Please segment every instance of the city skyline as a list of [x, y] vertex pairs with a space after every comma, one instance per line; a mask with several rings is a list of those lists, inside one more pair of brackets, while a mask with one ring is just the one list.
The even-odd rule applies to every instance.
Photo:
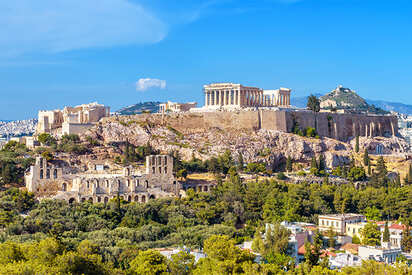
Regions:
[[293, 97], [329, 92], [340, 84], [355, 90], [364, 98], [411, 104], [410, 91], [411, 81], [408, 76], [412, 59], [409, 49], [412, 41], [411, 19], [407, 16], [412, 4], [407, 1], [356, 1], [352, 0], [318, 1], [305, 0], [299, 1], [277, 0], [253, 1], [182, 1], [178, 2], [109, 0], [99, 2], [99, 10], [96, 1], [44, 1], [34, 4], [26, 0], [18, 5], [10, 1], [0, 4], [4, 13], [0, 22], [10, 27], [1, 30], [0, 79], [3, 97], [0, 103], [0, 119], [25, 119], [35, 117], [38, 110], [59, 108], [94, 101], [111, 106], [114, 111], [122, 107], [145, 101], [196, 101], [203, 105], [202, 86], [213, 82], [231, 82], [268, 89], [287, 87], [293, 90]]

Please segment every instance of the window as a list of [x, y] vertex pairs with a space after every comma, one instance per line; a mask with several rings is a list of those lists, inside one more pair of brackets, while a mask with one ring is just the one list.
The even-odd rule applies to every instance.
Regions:
[[50, 179], [50, 169], [47, 169], [46, 172], [46, 178], [49, 179]]
[[58, 178], [57, 177], [57, 169], [54, 169], [53, 174], [54, 179]]
[[43, 170], [40, 170], [40, 179], [43, 179]]

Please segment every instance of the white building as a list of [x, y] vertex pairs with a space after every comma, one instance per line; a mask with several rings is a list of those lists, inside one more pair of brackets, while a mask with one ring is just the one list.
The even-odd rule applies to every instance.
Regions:
[[346, 231], [346, 225], [351, 223], [355, 223], [366, 222], [366, 218], [365, 216], [360, 214], [346, 213], [347, 214], [339, 214], [321, 215], [320, 214], [318, 218], [319, 222], [318, 226], [320, 231], [326, 231], [332, 228], [337, 234], [341, 235], [345, 235]]
[[383, 247], [363, 246], [359, 246], [358, 252], [359, 256], [360, 257], [364, 260], [374, 260], [379, 262], [383, 262], [389, 264], [396, 262], [396, 259], [402, 252], [400, 248], [391, 248], [389, 244], [387, 247]]
[[193, 108], [196, 108], [197, 104], [196, 102], [180, 103], [168, 101], [169, 102], [159, 104], [159, 113], [164, 113], [171, 112], [173, 113], [186, 112]]

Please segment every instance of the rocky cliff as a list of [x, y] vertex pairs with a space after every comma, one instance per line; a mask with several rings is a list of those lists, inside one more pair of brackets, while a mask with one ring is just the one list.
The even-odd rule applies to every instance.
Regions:
[[[153, 119], [149, 116], [139, 120], [136, 116], [125, 116], [105, 120], [85, 134], [100, 140], [106, 143], [127, 141], [137, 146], [149, 143], [155, 148], [165, 153], [178, 150], [183, 159], [189, 160], [194, 156], [204, 160], [223, 153], [227, 150], [231, 151], [235, 159], [240, 152], [246, 162], [258, 162], [263, 161], [267, 163], [269, 168], [275, 169], [284, 163], [285, 159], [289, 156], [297, 162], [308, 163], [313, 156], [321, 154], [325, 156], [328, 166], [332, 167], [349, 163], [355, 145], [326, 137], [318, 139], [302, 137], [297, 135], [276, 130], [257, 129], [227, 128], [223, 129], [216, 127], [205, 128], [200, 124], [189, 127], [179, 127], [179, 119], [173, 125], [169, 124], [169, 120]], [[366, 138], [361, 140], [362, 144], [373, 141], [377, 144], [381, 144], [386, 152], [403, 152], [406, 147], [403, 140], [395, 137], [389, 138]], [[196, 123], [192, 121], [187, 123]]]

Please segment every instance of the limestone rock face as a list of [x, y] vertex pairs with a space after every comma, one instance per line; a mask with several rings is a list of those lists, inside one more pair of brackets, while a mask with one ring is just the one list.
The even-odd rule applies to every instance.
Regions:
[[[284, 162], [289, 155], [295, 162], [309, 163], [312, 157], [324, 154], [328, 167], [334, 167], [349, 163], [355, 144], [354, 138], [348, 143], [325, 137], [320, 139], [308, 138], [275, 130], [250, 130], [210, 128], [206, 130], [189, 128], [180, 131], [160, 123], [148, 123], [126, 119], [121, 121], [107, 120], [88, 131], [83, 137], [90, 136], [107, 144], [114, 142], [128, 142], [137, 146], [149, 144], [156, 149], [164, 153], [178, 151], [181, 157], [186, 160], [190, 160], [194, 156], [200, 159], [205, 160], [223, 153], [227, 150], [231, 151], [235, 161], [241, 153], [245, 162], [266, 162], [269, 169], [275, 169]], [[387, 138], [382, 137], [376, 138], [370, 138], [360, 137], [360, 148], [367, 148], [372, 151], [376, 149], [377, 143], [384, 147], [384, 153], [403, 152], [406, 148], [405, 142], [397, 137]], [[106, 157], [117, 152], [101, 152], [101, 158]]]

